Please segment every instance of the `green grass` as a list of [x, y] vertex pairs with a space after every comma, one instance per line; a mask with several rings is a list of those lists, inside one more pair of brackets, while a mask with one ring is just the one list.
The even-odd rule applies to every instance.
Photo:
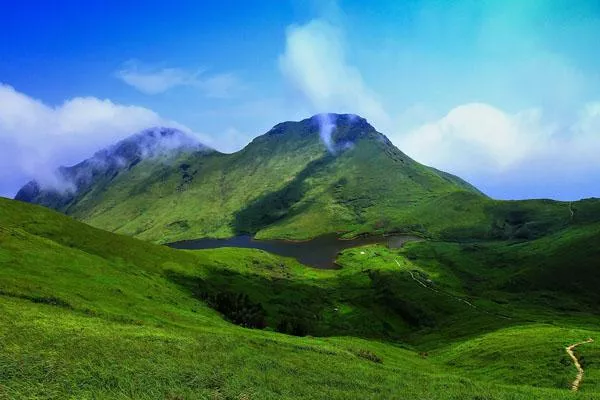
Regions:
[[[594, 285], [598, 275], [597, 252], [591, 244], [599, 242], [598, 224], [578, 226], [529, 242], [490, 242], [463, 244], [425, 241], [411, 244], [397, 251], [374, 245], [345, 251], [337, 261], [344, 267], [334, 271], [314, 270], [287, 259], [256, 250], [222, 249], [203, 251], [179, 251], [96, 229], [42, 208], [0, 198], [0, 398], [154, 399], [269, 398], [545, 399], [596, 398], [600, 397], [600, 355], [597, 342], [580, 348], [587, 373], [579, 396], [571, 394], [567, 387], [576, 374], [564, 351], [564, 346], [590, 337], [600, 338]], [[251, 303], [262, 305], [266, 329], [247, 329], [227, 322], [229, 309], [222, 316], [206, 304], [203, 295], [219, 293], [245, 294]], [[569, 249], [572, 265], [585, 264], [588, 281], [576, 283], [581, 296], [574, 295], [569, 280], [558, 286], [552, 277], [558, 270], [570, 268], [564, 252]], [[541, 282], [534, 290], [516, 291], [509, 277], [519, 275], [518, 283]], [[291, 327], [304, 337], [281, 334]], [[425, 288], [413, 279], [410, 273], [422, 280], [430, 279]], [[547, 279], [540, 281], [541, 266], [547, 266]], [[466, 299], [478, 307], [473, 308], [456, 299]]]
[[[206, 328], [193, 333], [164, 328], [130, 325], [77, 315], [58, 308], [11, 299], [3, 299], [0, 305], [2, 348], [0, 364], [3, 379], [0, 396], [8, 399], [45, 398], [110, 399], [205, 399], [260, 399], [301, 398], [345, 399], [349, 398], [484, 399], [576, 398], [567, 390], [535, 389], [522, 386], [493, 385], [448, 373], [444, 368], [409, 351], [385, 345], [345, 338], [321, 339], [296, 338], [239, 329], [210, 330]], [[356, 355], [357, 351], [366, 348], [382, 357], [383, 364], [373, 362]]]
[[[552, 325], [530, 324], [500, 330], [432, 352], [431, 356], [434, 360], [439, 361], [450, 367], [459, 369], [466, 375], [472, 378], [491, 380], [510, 384], [546, 387], [569, 388], [577, 372], [566, 352], [565, 347], [599, 334], [597, 330], [591, 331], [583, 329], [558, 327]], [[593, 381], [586, 379], [585, 387], [596, 387]], [[590, 352], [599, 346], [593, 342], [586, 351]]]

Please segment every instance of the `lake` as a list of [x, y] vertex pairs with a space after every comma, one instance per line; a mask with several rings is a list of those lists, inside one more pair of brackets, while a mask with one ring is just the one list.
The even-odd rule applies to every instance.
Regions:
[[328, 234], [305, 241], [265, 240], [255, 240], [249, 235], [242, 235], [226, 239], [205, 239], [189, 240], [172, 243], [167, 245], [174, 248], [194, 250], [227, 247], [250, 248], [259, 249], [282, 256], [294, 258], [303, 264], [322, 269], [334, 269], [338, 267], [335, 263], [338, 253], [345, 249], [372, 244], [383, 244], [391, 248], [398, 248], [408, 241], [421, 240], [413, 236], [372, 236], [346, 240], [339, 239], [336, 234]]

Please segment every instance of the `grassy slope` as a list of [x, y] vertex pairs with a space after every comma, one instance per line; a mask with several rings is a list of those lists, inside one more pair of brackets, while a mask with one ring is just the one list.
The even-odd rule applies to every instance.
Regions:
[[[154, 399], [198, 399], [209, 398], [254, 399], [309, 398], [337, 399], [360, 398], [370, 399], [393, 398], [418, 399], [521, 399], [542, 398], [565, 399], [578, 398], [567, 390], [535, 389], [523, 386], [494, 385], [447, 373], [443, 368], [408, 351], [384, 345], [352, 339], [333, 339], [323, 340], [286, 337], [231, 330], [211, 331], [206, 328], [195, 334], [162, 328], [120, 324], [96, 318], [85, 317], [59, 309], [12, 299], [3, 299], [0, 303], [0, 334], [3, 340], [0, 360], [3, 382], [0, 388], [0, 398], [15, 399], [35, 398]], [[369, 349], [384, 357], [384, 364], [377, 364], [356, 356], [356, 349]]]
[[[178, 251], [97, 230], [42, 208], [0, 198], [0, 398], [265, 398], [487, 398], [492, 399], [573, 398], [565, 388], [575, 371], [565, 360], [564, 345], [598, 334], [596, 311], [583, 307], [582, 313], [563, 312], [553, 304], [536, 304], [528, 308], [524, 297], [518, 307], [490, 301], [487, 295], [504, 290], [504, 276], [481, 272], [496, 284], [473, 287], [451, 260], [459, 261], [464, 269], [481, 268], [481, 257], [496, 257], [504, 245], [485, 244], [493, 249], [462, 249], [458, 244], [416, 242], [397, 252], [376, 246], [347, 250], [341, 257], [342, 271], [318, 271], [260, 251], [228, 249], [197, 252]], [[197, 289], [243, 292], [265, 306], [269, 329], [251, 330], [231, 325], [195, 297]], [[558, 254], [578, 240], [598, 240], [598, 225], [590, 225], [581, 234], [574, 228], [561, 236], [543, 238], [539, 245]], [[583, 348], [590, 377], [581, 388], [592, 397], [600, 388], [593, 366], [600, 362], [597, 343]], [[282, 320], [294, 317], [320, 338], [286, 336], [272, 331]], [[539, 258], [538, 240], [514, 255], [515, 270], [531, 265], [527, 257]], [[440, 294], [413, 281], [408, 271], [432, 278]], [[448, 297], [447, 293], [469, 299], [480, 307], [478, 311]], [[552, 287], [552, 293], [561, 296], [570, 289]], [[431, 252], [447, 252], [438, 260], [428, 257]], [[314, 321], [301, 310], [319, 313]], [[581, 260], [593, 261], [592, 254], [583, 254]], [[349, 334], [371, 340], [341, 336]], [[406, 346], [393, 345], [402, 339]], [[515, 356], [521, 358], [515, 370]], [[373, 355], [384, 361], [377, 364]], [[537, 389], [525, 385], [546, 387]]]

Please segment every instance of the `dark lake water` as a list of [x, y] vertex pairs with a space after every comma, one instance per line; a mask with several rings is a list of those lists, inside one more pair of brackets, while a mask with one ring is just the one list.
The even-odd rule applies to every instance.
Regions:
[[420, 240], [412, 236], [373, 236], [348, 240], [341, 240], [334, 234], [321, 236], [307, 241], [296, 242], [281, 240], [256, 240], [248, 235], [242, 235], [227, 239], [207, 239], [189, 240], [172, 243], [167, 246], [179, 249], [208, 249], [225, 247], [251, 248], [264, 250], [268, 252], [287, 257], [293, 257], [303, 264], [322, 269], [333, 269], [338, 267], [335, 263], [338, 253], [344, 249], [371, 244], [384, 244], [391, 248], [398, 248], [408, 241]]

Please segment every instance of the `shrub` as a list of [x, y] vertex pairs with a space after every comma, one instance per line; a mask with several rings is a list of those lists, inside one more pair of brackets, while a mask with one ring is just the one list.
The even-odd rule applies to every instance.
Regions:
[[354, 354], [361, 358], [363, 358], [372, 362], [381, 364], [383, 361], [381, 358], [374, 353], [368, 350], [362, 349], [360, 349], [356, 351], [355, 350]]
[[309, 332], [309, 327], [306, 321], [300, 319], [294, 318], [283, 318], [278, 324], [276, 329], [278, 332], [292, 335], [297, 336], [306, 336]]
[[262, 329], [266, 327], [266, 314], [264, 309], [260, 303], [256, 303], [251, 300], [247, 294], [228, 292], [219, 292], [215, 294], [204, 293], [202, 297], [207, 303], [210, 306], [222, 314], [228, 319], [235, 324], [250, 328], [257, 328]]

